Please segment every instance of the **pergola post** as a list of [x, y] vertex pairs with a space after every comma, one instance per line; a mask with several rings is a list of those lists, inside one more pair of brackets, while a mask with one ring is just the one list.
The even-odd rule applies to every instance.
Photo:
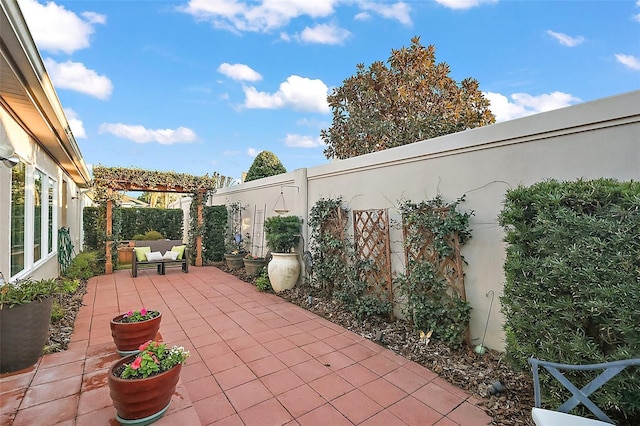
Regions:
[[[202, 266], [203, 261], [202, 258], [202, 235], [197, 235], [196, 240], [196, 253], [195, 266]], [[201, 227], [203, 222], [202, 193], [202, 191], [198, 191], [197, 211], [198, 227], [199, 229], [203, 229]]]
[[106, 258], [105, 269], [105, 274], [113, 274], [113, 268], [111, 252], [112, 226], [112, 200], [111, 198], [112, 192], [110, 188], [108, 191], [108, 197], [106, 205], [106, 231], [105, 254]]

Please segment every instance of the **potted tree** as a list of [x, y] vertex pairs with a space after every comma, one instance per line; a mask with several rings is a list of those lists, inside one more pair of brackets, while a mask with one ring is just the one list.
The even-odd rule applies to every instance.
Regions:
[[110, 327], [113, 339], [117, 350], [120, 356], [124, 356], [138, 353], [140, 345], [155, 338], [159, 329], [162, 316], [159, 311], [149, 310], [143, 308], [139, 311], [131, 311], [117, 316], [110, 321]]
[[296, 216], [274, 216], [266, 219], [264, 224], [266, 236], [266, 243], [271, 252], [272, 258], [268, 264], [268, 274], [273, 290], [277, 292], [293, 288], [298, 280], [301, 268], [298, 259], [298, 255], [291, 251], [299, 244], [301, 229], [301, 220]]
[[15, 372], [34, 365], [42, 354], [47, 340], [52, 312], [53, 300], [52, 296], [59, 291], [60, 287], [58, 281], [54, 279], [34, 280], [29, 279], [10, 283], [1, 283], [0, 288], [0, 373]]
[[122, 424], [130, 424], [146, 425], [152, 423], [162, 417], [168, 408], [180, 376], [181, 368], [189, 356], [189, 352], [182, 347], [174, 346], [169, 350], [164, 343], [149, 341], [139, 347], [140, 353], [129, 355], [115, 362], [109, 370], [108, 383], [112, 400], [117, 412], [116, 419]]

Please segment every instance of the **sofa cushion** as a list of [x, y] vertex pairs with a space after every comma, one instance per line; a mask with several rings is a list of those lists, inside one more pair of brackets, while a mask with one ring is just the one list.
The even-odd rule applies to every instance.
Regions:
[[146, 253], [152, 252], [151, 251], [150, 247], [134, 247], [134, 249], [137, 261], [145, 261], [147, 260], [146, 255]]
[[181, 245], [179, 246], [173, 246], [171, 250], [178, 253], [177, 260], [181, 260], [183, 257], [186, 246], [187, 245]]
[[146, 260], [149, 261], [158, 261], [163, 259], [162, 253], [158, 251], [154, 251], [156, 252], [147, 252], [146, 255]]
[[163, 256], [163, 259], [168, 260], [177, 260], [178, 252], [170, 250], [168, 252], [167, 250]]

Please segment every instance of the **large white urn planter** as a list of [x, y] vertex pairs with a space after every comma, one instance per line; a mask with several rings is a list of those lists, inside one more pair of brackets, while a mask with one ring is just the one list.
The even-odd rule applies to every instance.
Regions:
[[298, 255], [295, 253], [272, 253], [272, 258], [268, 265], [268, 274], [271, 285], [274, 291], [278, 293], [284, 290], [290, 289], [294, 287], [299, 277], [301, 268], [298, 259]]

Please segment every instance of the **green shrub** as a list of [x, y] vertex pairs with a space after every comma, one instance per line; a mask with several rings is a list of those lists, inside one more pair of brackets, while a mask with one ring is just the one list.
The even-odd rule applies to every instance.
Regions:
[[219, 261], [223, 260], [225, 251], [225, 237], [228, 214], [226, 205], [219, 205], [217, 206], [203, 206], [203, 223], [204, 227], [203, 244], [203, 260], [208, 261]]
[[47, 279], [37, 280], [27, 279], [21, 280], [15, 283], [6, 283], [0, 286], [0, 308], [6, 306], [11, 307], [26, 304], [32, 302], [37, 302], [45, 299], [55, 294], [60, 291], [58, 280], [52, 279]]
[[444, 279], [436, 274], [431, 264], [427, 262], [422, 262], [410, 265], [411, 274], [400, 274], [394, 282], [398, 289], [400, 294], [404, 296], [406, 302], [402, 311], [417, 330], [433, 331], [433, 339], [439, 340], [451, 346], [461, 346], [464, 342], [466, 329], [470, 316], [471, 308], [469, 304], [458, 297], [453, 297], [448, 294], [449, 287]]
[[161, 233], [157, 231], [153, 230], [149, 230], [143, 235], [143, 239], [146, 240], [158, 240], [163, 239], [163, 237]]
[[[507, 255], [504, 267], [506, 276], [501, 306], [505, 317], [506, 348], [509, 359], [519, 368], [528, 369], [527, 359], [531, 357], [566, 364], [589, 364], [640, 357], [640, 214], [640, 183], [599, 179], [570, 182], [545, 181], [529, 187], [521, 187], [508, 191], [499, 222], [506, 229]], [[629, 367], [592, 396], [592, 400], [613, 418], [640, 418], [640, 372]], [[543, 389], [550, 389], [546, 397], [554, 408], [568, 396], [555, 381], [544, 378]], [[590, 380], [593, 376], [577, 373], [569, 375], [578, 383]]]
[[56, 322], [60, 321], [65, 316], [66, 312], [65, 308], [63, 306], [62, 307], [58, 301], [54, 300], [53, 303], [52, 311], [51, 316], [51, 321], [55, 323]]
[[104, 266], [98, 257], [98, 252], [94, 251], [86, 251], [78, 254], [73, 260], [66, 272], [65, 277], [73, 279], [88, 279], [94, 276], [101, 275], [104, 271]]
[[264, 227], [266, 234], [266, 246], [274, 253], [289, 253], [292, 249], [296, 247], [300, 239], [301, 229], [301, 220], [296, 216], [273, 216], [266, 219], [264, 223]]
[[260, 274], [257, 278], [255, 283], [258, 290], [262, 292], [271, 291], [272, 287], [269, 279], [267, 269], [263, 268]]

